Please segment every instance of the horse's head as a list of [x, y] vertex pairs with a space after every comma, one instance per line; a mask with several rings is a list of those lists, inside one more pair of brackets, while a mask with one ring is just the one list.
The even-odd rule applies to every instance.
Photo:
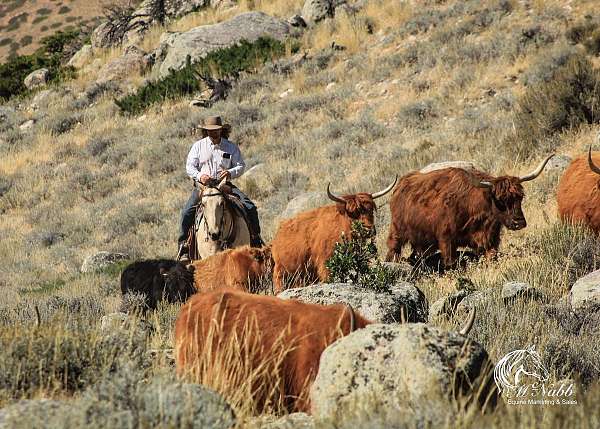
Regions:
[[204, 221], [206, 226], [206, 233], [211, 240], [216, 241], [221, 238], [226, 207], [226, 199], [224, 195], [225, 179], [217, 183], [210, 183], [206, 186], [202, 187], [201, 199], [200, 201], [202, 205]]
[[534, 346], [530, 346], [529, 348], [525, 349], [520, 363], [524, 374], [528, 376], [536, 378], [538, 381], [543, 382], [549, 378], [549, 374], [542, 362], [539, 353], [535, 350]]

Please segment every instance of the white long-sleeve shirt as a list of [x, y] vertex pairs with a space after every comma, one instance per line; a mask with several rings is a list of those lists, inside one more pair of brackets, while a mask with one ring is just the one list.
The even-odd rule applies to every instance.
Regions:
[[[241, 176], [245, 169], [245, 164], [238, 146], [222, 137], [219, 145], [213, 145], [209, 136], [195, 142], [192, 146], [188, 155], [186, 165], [186, 171], [189, 177], [199, 181], [201, 176], [205, 174], [216, 179], [219, 173], [226, 170], [230, 172], [232, 179]], [[230, 159], [224, 158], [223, 153], [228, 153], [231, 155]]]

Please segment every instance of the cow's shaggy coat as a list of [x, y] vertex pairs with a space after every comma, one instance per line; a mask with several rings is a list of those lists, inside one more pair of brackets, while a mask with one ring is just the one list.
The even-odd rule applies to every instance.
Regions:
[[[362, 328], [371, 322], [354, 312], [351, 307], [343, 305], [331, 305], [325, 306], [280, 299], [275, 297], [255, 295], [231, 290], [221, 290], [197, 294], [181, 307], [175, 326], [175, 340], [177, 373], [181, 375], [196, 371], [203, 372], [199, 367], [207, 362], [206, 352], [214, 354], [207, 360], [212, 363], [222, 358], [219, 347], [230, 343], [231, 336], [236, 336], [242, 343], [246, 340], [258, 341], [258, 347], [250, 348], [241, 347], [240, 358], [245, 362], [247, 373], [257, 373], [259, 368], [283, 350], [283, 357], [278, 366], [269, 370], [270, 376], [277, 377], [280, 381], [279, 391], [288, 410], [310, 412], [308, 392], [318, 370], [320, 357], [324, 349], [339, 337], [349, 334], [352, 330]], [[269, 395], [266, 391], [256, 391], [255, 398], [256, 403], [263, 404]], [[263, 386], [260, 380], [256, 380], [256, 386]]]
[[[600, 175], [590, 168], [587, 157], [591, 155], [584, 155], [573, 160], [562, 176], [558, 186], [557, 194], [558, 212], [560, 218], [564, 221], [572, 223], [580, 223], [585, 225], [597, 233], [600, 233]], [[596, 165], [600, 164], [600, 152], [591, 153], [592, 160]]]
[[265, 277], [270, 274], [272, 263], [270, 247], [256, 248], [248, 246], [243, 246], [221, 252], [207, 258], [193, 263], [194, 271], [194, 282], [196, 290], [203, 292], [225, 287], [248, 292], [257, 292], [261, 278]]

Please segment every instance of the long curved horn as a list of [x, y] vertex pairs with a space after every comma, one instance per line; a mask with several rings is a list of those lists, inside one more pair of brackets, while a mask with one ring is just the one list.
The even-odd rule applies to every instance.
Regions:
[[335, 202], [338, 202], [344, 204], [346, 203], [346, 201], [339, 197], [338, 197], [331, 193], [330, 188], [330, 183], [328, 183], [327, 188], [327, 194], [329, 198], [330, 199]]
[[595, 165], [592, 159], [592, 146], [590, 145], [588, 153], [588, 164], [590, 168], [594, 173], [599, 174], [600, 174], [600, 168]]
[[356, 326], [355, 313], [352, 306], [350, 304], [346, 304], [346, 306], [350, 313], [350, 333], [354, 332], [356, 330]]
[[469, 317], [465, 325], [459, 332], [460, 334], [465, 336], [469, 334], [470, 331], [473, 326], [476, 314], [476, 309], [474, 306]]
[[395, 186], [397, 182], [398, 178], [397, 174], [393, 183], [383, 190], [372, 194], [372, 198], [375, 199], [385, 195], [386, 194], [392, 190]]
[[535, 170], [531, 173], [524, 176], [519, 177], [520, 182], [523, 182], [533, 180], [539, 176], [543, 170], [547, 163], [555, 154], [551, 154], [542, 161], [539, 165], [536, 170]]

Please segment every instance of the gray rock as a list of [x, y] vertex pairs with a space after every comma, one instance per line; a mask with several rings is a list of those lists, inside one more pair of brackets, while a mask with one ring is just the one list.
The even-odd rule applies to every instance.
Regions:
[[503, 285], [502, 292], [501, 296], [505, 304], [509, 304], [514, 302], [519, 299], [528, 300], [543, 300], [543, 296], [542, 292], [526, 283], [522, 282], [508, 282]]
[[310, 25], [319, 22], [326, 18], [330, 18], [334, 16], [335, 7], [332, 0], [306, 0], [303, 7], [301, 15], [305, 22]]
[[600, 270], [597, 270], [577, 280], [569, 292], [569, 299], [571, 307], [575, 311], [586, 308], [587, 306], [600, 304]]
[[47, 107], [48, 104], [52, 96], [56, 94], [56, 92], [52, 90], [48, 89], [44, 90], [42, 90], [36, 93], [32, 100], [32, 104], [34, 104], [38, 106], [39, 107]]
[[558, 154], [551, 158], [548, 162], [545, 168], [545, 170], [549, 171], [553, 171], [560, 172], [564, 170], [568, 167], [572, 160], [568, 155]]
[[100, 251], [86, 258], [83, 263], [81, 267], [81, 272], [86, 273], [93, 272], [107, 267], [120, 261], [123, 261], [129, 259], [128, 255], [120, 253], [113, 253], [105, 251]]
[[35, 121], [32, 119], [30, 119], [20, 124], [19, 129], [23, 131], [25, 131], [29, 130], [34, 127]]
[[325, 305], [340, 303], [345, 303], [350, 305], [365, 318], [378, 323], [399, 323], [404, 319], [409, 322], [426, 322], [428, 312], [428, 304], [422, 292], [412, 284], [405, 282], [401, 282], [391, 287], [391, 293], [378, 293], [355, 285], [338, 283], [328, 284], [318, 284], [300, 288], [288, 289], [277, 296], [283, 299], [296, 299], [303, 302]]
[[443, 317], [453, 317], [457, 312], [458, 306], [463, 299], [467, 297], [470, 293], [469, 290], [458, 290], [445, 297], [441, 298], [436, 301], [430, 306], [429, 313], [429, 320], [432, 321], [438, 318]]
[[411, 264], [406, 261], [402, 261], [398, 262], [381, 262], [381, 265], [388, 270], [396, 274], [398, 277], [406, 279], [412, 276], [414, 272], [414, 268]]
[[94, 29], [91, 35], [91, 41], [92, 49], [96, 49], [109, 47], [113, 44], [109, 36], [109, 31], [110, 27], [107, 22], [103, 22]]
[[124, 80], [133, 73], [143, 71], [149, 66], [147, 53], [136, 46], [129, 46], [121, 57], [115, 59], [106, 64], [99, 72], [96, 82], [98, 84], [105, 84], [109, 82]]
[[329, 200], [324, 192], [307, 192], [298, 195], [288, 202], [287, 206], [280, 215], [280, 219], [284, 219], [291, 218], [300, 213], [305, 211], [319, 207], [326, 204]]
[[269, 168], [266, 164], [260, 163], [250, 168], [238, 179], [241, 189], [257, 189], [252, 193], [267, 194], [273, 192], [275, 189], [272, 179], [269, 173]]
[[79, 69], [89, 62], [93, 56], [93, 50], [91, 44], [86, 44], [81, 47], [71, 58], [67, 64], [69, 66]]
[[[498, 291], [491, 289], [478, 290], [469, 294], [461, 300], [458, 304], [456, 308], [456, 312], [459, 313], [470, 312], [473, 308], [477, 308], [479, 310], [492, 306], [499, 300]], [[483, 314], [480, 311], [479, 314]]]
[[41, 68], [34, 71], [29, 74], [24, 80], [24, 84], [26, 88], [31, 89], [46, 85], [50, 77], [49, 70], [45, 68]]
[[385, 325], [375, 324], [359, 330], [335, 342], [324, 351], [321, 357], [319, 371], [311, 389], [311, 399], [312, 415], [317, 419], [330, 419], [347, 411], [349, 407], [371, 400], [377, 400], [378, 413], [396, 413], [400, 410], [405, 410], [415, 424], [410, 427], [434, 427], [444, 422], [450, 398], [456, 393], [467, 394], [478, 391], [481, 385], [486, 396], [493, 383], [488, 377], [480, 384], [479, 376], [489, 361], [487, 353], [481, 345], [455, 332], [446, 332], [438, 328], [422, 324]]
[[179, 69], [186, 65], [186, 56], [190, 55], [192, 62], [204, 57], [211, 51], [232, 46], [244, 39], [252, 42], [265, 35], [281, 41], [291, 35], [292, 26], [283, 21], [260, 12], [247, 12], [239, 15], [227, 21], [217, 24], [201, 26], [182, 33], [164, 33], [161, 39], [161, 45], [156, 52], [157, 63], [154, 67], [160, 77], [164, 77], [169, 73], [169, 69]]
[[432, 163], [418, 171], [421, 173], [426, 173], [437, 170], [448, 168], [460, 168], [466, 170], [471, 170], [475, 169], [479, 170], [481, 169], [471, 162], [467, 161], [448, 161], [444, 162]]
[[184, 383], [164, 383], [159, 380], [149, 384], [147, 388], [143, 390], [138, 399], [145, 406], [139, 415], [140, 426], [144, 426], [141, 422], [150, 422], [147, 427], [182, 427], [198, 429], [206, 428], [217, 429], [230, 429], [236, 426], [236, 418], [233, 409], [220, 394], [201, 385]]

